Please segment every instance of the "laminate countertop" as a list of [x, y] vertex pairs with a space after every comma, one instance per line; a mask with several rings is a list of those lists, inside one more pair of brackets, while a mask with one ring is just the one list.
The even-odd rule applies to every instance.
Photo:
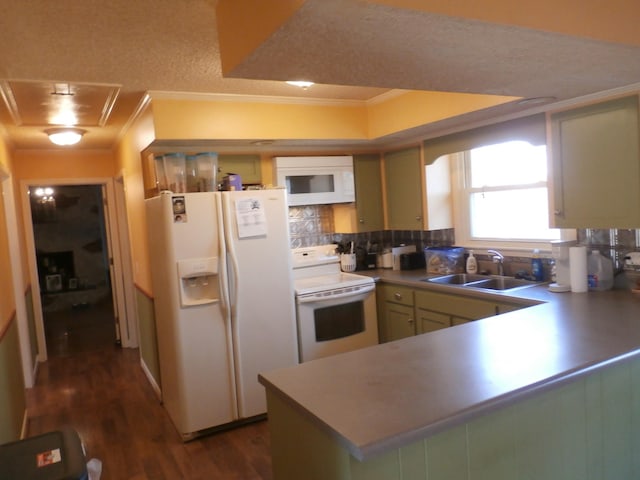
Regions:
[[259, 380], [266, 388], [303, 414], [343, 446], [358, 460], [366, 460], [385, 451], [411, 443], [564, 383], [602, 367], [640, 354], [640, 297], [627, 290], [580, 293], [551, 293], [545, 285], [518, 290], [511, 293], [488, 293], [423, 282], [424, 272], [378, 270], [365, 272], [380, 281], [439, 291], [520, 302], [534, 306], [441, 330], [260, 374]]

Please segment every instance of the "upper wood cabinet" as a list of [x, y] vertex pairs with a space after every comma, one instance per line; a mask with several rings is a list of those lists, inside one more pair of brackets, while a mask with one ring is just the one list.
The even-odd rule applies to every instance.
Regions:
[[408, 149], [384, 154], [384, 165], [386, 194], [387, 230], [423, 230], [423, 180], [422, 165], [419, 147]]
[[441, 157], [432, 164], [425, 167], [422, 160], [419, 146], [399, 151], [384, 153], [384, 167], [386, 195], [387, 230], [431, 230], [453, 228], [451, 197], [451, 187], [448, 157]]
[[243, 185], [258, 184], [262, 184], [261, 167], [261, 160], [259, 155], [250, 155], [220, 154], [218, 157], [218, 184], [222, 183], [222, 178], [229, 173], [240, 175]]
[[638, 96], [631, 96], [551, 114], [549, 132], [551, 185], [549, 189], [551, 226], [561, 228], [640, 228], [640, 174]]
[[363, 154], [353, 156], [356, 197], [356, 227], [358, 232], [380, 231], [384, 229], [384, 219], [382, 193], [382, 180], [380, 154]]

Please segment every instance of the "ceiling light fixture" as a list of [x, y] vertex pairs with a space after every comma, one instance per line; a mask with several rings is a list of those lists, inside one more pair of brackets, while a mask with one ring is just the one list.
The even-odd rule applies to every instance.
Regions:
[[45, 130], [45, 132], [48, 136], [51, 142], [57, 145], [64, 146], [74, 145], [78, 143], [86, 131], [82, 129], [70, 127], [63, 127], [61, 128], [53, 128]]
[[314, 85], [314, 82], [299, 80], [301, 81], [286, 81], [287, 84], [299, 87], [306, 90], [308, 88], [313, 85]]

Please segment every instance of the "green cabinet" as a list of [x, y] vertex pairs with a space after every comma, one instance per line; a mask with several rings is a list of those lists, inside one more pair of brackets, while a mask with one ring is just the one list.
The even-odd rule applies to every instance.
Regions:
[[261, 165], [261, 160], [259, 155], [247, 155], [221, 154], [218, 157], [218, 184], [222, 183], [222, 178], [227, 174], [231, 173], [240, 175], [243, 185], [258, 184], [262, 184]]
[[551, 210], [550, 215], [552, 226], [560, 228], [640, 228], [640, 174], [638, 98], [636, 95], [550, 114], [551, 177], [552, 183], [549, 189]]
[[356, 193], [356, 228], [358, 232], [379, 231], [384, 229], [384, 219], [382, 193], [382, 180], [380, 156], [377, 154], [362, 154], [353, 156], [355, 189]]
[[420, 154], [420, 149], [417, 147], [399, 151], [384, 153], [384, 167], [386, 192], [387, 230], [423, 230], [423, 193], [422, 184], [423, 175], [422, 171], [423, 167]]
[[377, 290], [379, 329], [379, 334], [381, 343], [463, 324], [468, 322], [525, 308], [527, 305], [487, 299], [482, 299], [462, 294], [446, 293], [424, 289], [414, 289], [404, 286], [387, 283], [379, 285]]
[[424, 166], [419, 146], [399, 151], [384, 153], [384, 163], [385, 203], [387, 218], [386, 230], [435, 230], [453, 228], [453, 211], [451, 193], [451, 183], [449, 161], [449, 157], [441, 157], [430, 165]]
[[417, 290], [415, 294], [415, 304], [416, 316], [418, 320], [417, 334], [424, 333], [442, 328], [459, 325], [471, 321], [499, 314], [498, 304], [493, 301], [480, 299], [464, 296], [424, 290]]
[[390, 284], [382, 284], [377, 287], [378, 318], [380, 343], [383, 343], [408, 337], [416, 334], [416, 329], [414, 317], [414, 304], [413, 297], [414, 293], [412, 288]]

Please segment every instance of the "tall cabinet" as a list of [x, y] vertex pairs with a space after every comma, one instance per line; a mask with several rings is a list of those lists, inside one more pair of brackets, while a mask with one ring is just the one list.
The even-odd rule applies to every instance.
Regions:
[[384, 177], [386, 193], [387, 230], [433, 230], [453, 228], [453, 218], [451, 198], [451, 183], [448, 157], [441, 157], [432, 164], [425, 166], [423, 162], [420, 147], [415, 147], [384, 153]]
[[550, 114], [550, 140], [551, 150], [550, 161], [552, 184], [550, 190], [550, 215], [552, 226], [562, 228], [640, 228], [640, 137], [638, 113], [638, 96], [635, 95]]

